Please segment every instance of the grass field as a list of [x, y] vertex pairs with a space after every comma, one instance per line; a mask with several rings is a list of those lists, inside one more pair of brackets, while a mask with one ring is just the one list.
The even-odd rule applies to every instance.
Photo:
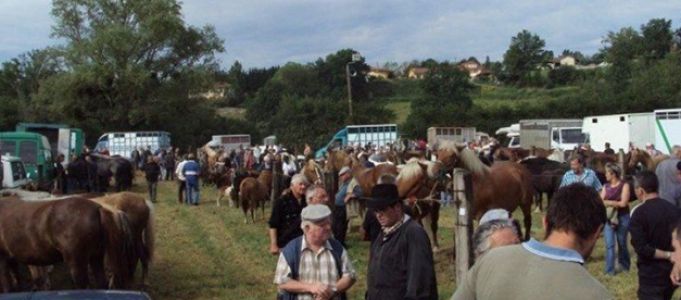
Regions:
[[[221, 207], [215, 206], [216, 192], [211, 188], [203, 188], [201, 192], [201, 205], [197, 207], [179, 205], [176, 201], [176, 186], [174, 182], [162, 182], [159, 186], [159, 200], [155, 207], [157, 238], [156, 258], [151, 267], [149, 285], [146, 290], [153, 299], [273, 299], [277, 289], [272, 283], [276, 258], [268, 254], [267, 224], [259, 212], [256, 216], [256, 224], [245, 224], [242, 212], [223, 203]], [[454, 210], [446, 206], [441, 214], [439, 238], [443, 250], [436, 254], [436, 269], [440, 299], [449, 299], [454, 290], [454, 265], [452, 253], [453, 237], [452, 231]], [[603, 276], [604, 260], [603, 238], [601, 239], [591, 258], [586, 265], [587, 269], [619, 299], [634, 299], [637, 286], [635, 258], [632, 259], [632, 270], [628, 273], [621, 273], [614, 277]], [[348, 237], [350, 257], [359, 274], [359, 280], [350, 291], [350, 299], [362, 299], [366, 288], [366, 274], [368, 250], [368, 242], [361, 241], [356, 229], [360, 221], [354, 219], [352, 230]], [[64, 267], [52, 274], [53, 289], [70, 288]], [[541, 214], [535, 213], [533, 217], [533, 236], [541, 239], [543, 232], [540, 225]], [[144, 193], [143, 178], [137, 177], [134, 192]], [[510, 278], [523, 274], [508, 274]], [[516, 217], [523, 220], [518, 211]]]

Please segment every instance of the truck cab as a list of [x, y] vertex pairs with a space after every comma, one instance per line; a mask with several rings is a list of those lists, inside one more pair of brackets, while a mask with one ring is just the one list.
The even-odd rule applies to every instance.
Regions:
[[315, 152], [315, 158], [319, 159], [320, 158], [324, 157], [325, 154], [329, 148], [335, 149], [336, 148], [347, 145], [347, 128], [343, 128], [334, 135], [329, 143], [325, 146], [319, 149]]
[[569, 150], [573, 149], [586, 141], [586, 136], [582, 132], [582, 127], [561, 127], [559, 128], [552, 128], [552, 133], [551, 148], [554, 149]]
[[2, 189], [9, 188], [20, 188], [30, 183], [30, 180], [27, 175], [26, 170], [23, 163], [19, 157], [9, 155], [8, 153], [4, 155], [0, 155], [0, 180]]
[[29, 179], [36, 182], [40, 185], [51, 182], [54, 175], [54, 168], [51, 148], [49, 142], [46, 137], [40, 134], [29, 132], [0, 132], [0, 153], [7, 154], [18, 157], [22, 161]]

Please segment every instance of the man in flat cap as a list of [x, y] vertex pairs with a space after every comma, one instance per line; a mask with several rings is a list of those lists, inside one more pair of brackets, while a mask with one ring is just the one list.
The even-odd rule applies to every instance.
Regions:
[[328, 299], [341, 300], [347, 299], [345, 293], [354, 283], [356, 279], [356, 272], [350, 260], [346, 249], [336, 240], [331, 237], [331, 212], [327, 205], [319, 204], [312, 204], [304, 208], [301, 213], [301, 225], [304, 235], [292, 240], [283, 248], [278, 261], [275, 273], [274, 283], [278, 285], [279, 292], [278, 299], [316, 300], [320, 299], [324, 300]]
[[351, 184], [352, 177], [352, 173], [350, 168], [344, 165], [338, 173], [339, 181], [341, 184], [335, 197], [335, 208], [333, 214], [333, 233], [335, 238], [345, 246], [345, 239], [348, 226], [347, 211], [346, 205], [352, 198], [359, 198], [362, 194], [361, 187], [357, 184]]
[[403, 203], [399, 199], [397, 187], [393, 184], [376, 184], [372, 190], [371, 198], [366, 199], [368, 208], [372, 209], [381, 227], [381, 232], [372, 245], [368, 271], [367, 300], [388, 299], [438, 299], [437, 287], [431, 246], [429, 238], [423, 228], [404, 213]]

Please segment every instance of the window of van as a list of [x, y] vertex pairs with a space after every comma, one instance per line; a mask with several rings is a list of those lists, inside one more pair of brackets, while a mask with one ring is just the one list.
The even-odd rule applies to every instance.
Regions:
[[37, 163], [37, 144], [33, 141], [21, 141], [19, 145], [19, 155], [23, 162], [26, 163], [30, 163], [34, 164]]
[[6, 140], [0, 140], [0, 154], [4, 154], [9, 153], [12, 155], [15, 155], [16, 143], [16, 141]]

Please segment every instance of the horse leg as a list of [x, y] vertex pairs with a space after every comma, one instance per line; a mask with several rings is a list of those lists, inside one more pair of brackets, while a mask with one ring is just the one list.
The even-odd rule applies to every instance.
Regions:
[[219, 193], [218, 191], [218, 198], [216, 200], [216, 206], [219, 207], [220, 207], [220, 201], [222, 200], [224, 193], [224, 191], [220, 189], [218, 189]]
[[523, 204], [522, 207], [523, 219], [525, 228], [525, 232], [524, 239], [526, 241], [530, 239], [531, 230], [532, 218], [531, 205], [531, 201], [527, 201], [527, 204]]
[[437, 234], [438, 229], [439, 217], [440, 208], [441, 206], [439, 202], [432, 202], [432, 206], [431, 213], [428, 215], [431, 215], [431, 229], [433, 233], [433, 237], [434, 245], [433, 251], [437, 251], [439, 248], [439, 244]]
[[49, 290], [51, 284], [48, 276], [47, 267], [29, 265], [28, 267], [32, 282], [33, 290]]
[[[70, 254], [68, 255], [64, 255], [64, 260], [69, 267], [72, 279], [76, 289], [86, 289], [88, 286], [88, 257], [76, 256]], [[91, 260], [90, 263], [92, 263], [93, 272], [97, 281], [97, 288], [104, 289], [107, 287], [106, 282], [104, 275], [103, 268], [103, 258], [101, 262], [95, 262]], [[96, 272], [100, 270], [101, 268], [101, 272]], [[95, 268], [99, 267], [99, 269]]]
[[13, 284], [12, 283], [12, 278], [10, 269], [6, 259], [4, 258], [0, 258], [0, 286], [1, 290], [0, 291], [3, 293], [7, 293], [11, 292]]

